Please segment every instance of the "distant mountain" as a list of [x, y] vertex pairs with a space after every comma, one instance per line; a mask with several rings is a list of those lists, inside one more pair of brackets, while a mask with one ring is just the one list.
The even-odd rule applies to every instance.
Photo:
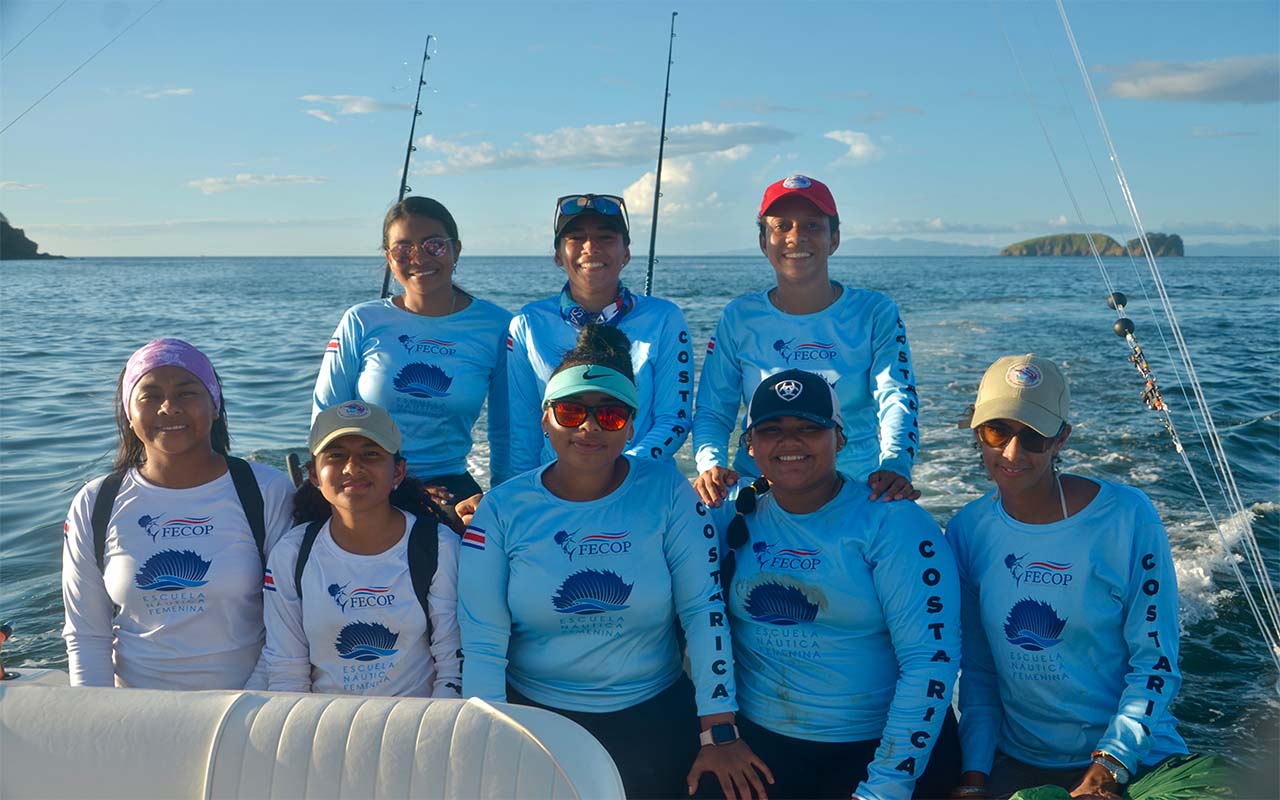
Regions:
[[[1105, 234], [1066, 233], [1035, 238], [1012, 244], [1000, 251], [1001, 256], [1091, 256], [1090, 237], [1100, 256], [1142, 255], [1143, 250], [1142, 240], [1136, 238], [1128, 241], [1124, 246]], [[1179, 235], [1149, 232], [1145, 235], [1156, 257], [1179, 257], [1184, 255], [1184, 245]]]
[[1223, 256], [1250, 257], [1280, 257], [1280, 239], [1267, 240], [1244, 243], [1200, 242], [1188, 246], [1188, 255], [1200, 257]]
[[63, 257], [39, 252], [39, 246], [28, 238], [22, 229], [14, 228], [3, 214], [0, 214], [0, 260], [13, 260], [59, 258]]
[[[881, 237], [842, 237], [835, 256], [887, 256], [891, 257], [922, 256], [995, 256], [999, 253], [995, 247], [980, 246], [906, 238], [896, 239]], [[758, 248], [745, 248], [713, 254], [717, 255], [746, 256], [761, 254]]]

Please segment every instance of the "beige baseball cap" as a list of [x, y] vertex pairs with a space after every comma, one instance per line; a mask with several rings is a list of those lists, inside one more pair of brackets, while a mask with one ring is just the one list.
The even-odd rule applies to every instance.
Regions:
[[987, 369], [980, 384], [971, 421], [968, 427], [973, 428], [985, 422], [997, 419], [1009, 419], [1021, 422], [1047, 437], [1055, 436], [1068, 419], [1070, 402], [1069, 391], [1065, 378], [1052, 361], [1030, 354], [1019, 356], [1008, 356], [1000, 358]]
[[319, 455], [330, 442], [345, 435], [360, 435], [372, 441], [391, 453], [398, 453], [401, 448], [401, 434], [390, 414], [380, 406], [359, 400], [349, 401], [327, 408], [317, 415], [311, 427], [308, 448], [313, 455]]

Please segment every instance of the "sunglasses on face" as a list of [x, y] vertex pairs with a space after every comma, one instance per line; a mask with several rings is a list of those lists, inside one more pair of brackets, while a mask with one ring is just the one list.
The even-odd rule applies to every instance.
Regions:
[[603, 430], [613, 432], [622, 430], [630, 419], [631, 409], [622, 405], [605, 404], [592, 406], [570, 401], [554, 401], [551, 405], [552, 415], [559, 426], [567, 428], [577, 428], [586, 421], [588, 414], [592, 415]]
[[623, 216], [624, 225], [627, 221], [625, 205], [623, 198], [611, 195], [575, 194], [561, 197], [557, 201], [557, 213], [554, 222], [558, 223], [561, 219], [586, 212], [594, 212], [606, 216]]
[[388, 253], [397, 261], [409, 261], [415, 253], [419, 252], [425, 257], [430, 257], [434, 258], [442, 256], [449, 252], [450, 244], [454, 239], [446, 237], [429, 237], [416, 244], [409, 242], [398, 242], [388, 247]]
[[1061, 434], [1062, 428], [1052, 437], [1046, 437], [1029, 427], [1025, 427], [1015, 433], [1011, 427], [999, 422], [987, 422], [976, 426], [975, 431], [980, 442], [989, 447], [997, 449], [1004, 449], [1013, 438], [1017, 438], [1021, 447], [1029, 452], [1044, 453], [1051, 447]]

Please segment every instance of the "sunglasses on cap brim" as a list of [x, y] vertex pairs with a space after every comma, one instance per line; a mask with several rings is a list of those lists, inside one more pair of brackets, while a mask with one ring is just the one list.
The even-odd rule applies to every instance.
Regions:
[[1053, 436], [1046, 437], [1028, 426], [1015, 433], [1008, 425], [998, 421], [980, 423], [974, 429], [979, 441], [986, 446], [997, 449], [1004, 449], [1012, 439], [1017, 438], [1021, 447], [1029, 452], [1044, 453], [1058, 440], [1065, 428], [1064, 422]]
[[557, 201], [557, 209], [553, 224], [556, 229], [560, 228], [563, 219], [584, 213], [593, 212], [608, 217], [620, 217], [624, 225], [629, 228], [629, 222], [623, 198], [612, 195], [574, 194], [560, 197]]

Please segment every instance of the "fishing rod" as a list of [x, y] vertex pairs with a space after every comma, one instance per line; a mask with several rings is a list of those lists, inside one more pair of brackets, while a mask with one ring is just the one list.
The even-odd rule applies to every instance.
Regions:
[[[427, 63], [430, 59], [430, 46], [433, 36], [428, 34], [426, 40], [415, 100], [414, 109], [404, 161], [397, 202], [402, 201], [411, 189], [407, 183], [407, 179], [410, 163], [411, 155], [417, 148], [413, 145], [417, 117], [422, 114], [420, 109], [421, 89], [426, 85], [425, 78], [425, 71]], [[389, 293], [391, 274], [390, 263], [385, 266], [380, 298], [386, 298]]]
[[666, 138], [665, 131], [670, 93], [669, 89], [674, 39], [676, 35], [674, 31], [675, 19], [679, 12], [673, 11], [671, 17], [671, 26], [661, 126], [659, 147], [656, 170], [654, 198], [650, 237], [648, 265], [644, 288], [644, 295], [651, 295], [655, 258], [654, 256], [658, 218], [661, 180], [664, 150]]
[[[397, 202], [402, 201], [411, 189], [407, 183], [411, 155], [417, 148], [413, 145], [417, 117], [422, 114], [420, 109], [421, 89], [425, 84], [425, 71], [427, 63], [430, 59], [430, 47], [433, 36], [428, 33], [426, 40], [415, 99], [414, 109], [404, 161]], [[301, 486], [305, 478], [301, 466], [300, 460], [296, 454], [292, 452], [286, 455], [285, 463], [288, 474], [296, 487]], [[380, 297], [385, 299], [389, 293], [391, 274], [390, 263], [385, 266]]]

